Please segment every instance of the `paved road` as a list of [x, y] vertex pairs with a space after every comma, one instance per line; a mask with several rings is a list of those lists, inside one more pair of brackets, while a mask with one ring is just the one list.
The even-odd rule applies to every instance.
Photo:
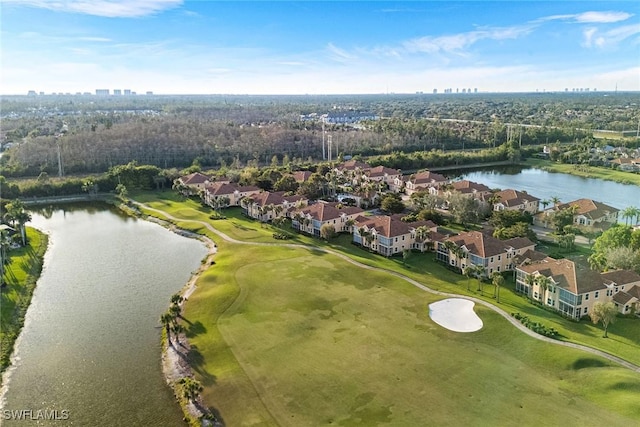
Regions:
[[492, 310], [500, 315], [508, 321], [515, 327], [524, 333], [534, 338], [548, 343], [576, 349], [584, 351], [607, 359], [633, 371], [640, 373], [640, 367], [623, 359], [600, 350], [583, 345], [567, 342], [555, 340], [538, 334], [527, 328], [505, 311], [483, 300], [468, 296], [443, 292], [434, 290], [419, 282], [397, 272], [377, 267], [370, 266], [356, 261], [345, 255], [339, 252], [329, 249], [306, 245], [298, 244], [248, 242], [236, 240], [216, 229], [207, 222], [195, 220], [187, 220], [175, 217], [164, 211], [152, 208], [144, 204], [133, 201], [133, 203], [150, 211], [159, 213], [171, 220], [178, 221], [188, 221], [200, 224], [226, 241], [236, 244], [249, 245], [274, 246], [284, 246], [288, 247], [309, 249], [332, 254], [358, 267], [369, 270], [374, 270], [387, 273], [399, 278], [424, 291], [440, 296], [467, 299], [484, 306]]
[[[552, 234], [554, 230], [538, 226], [532, 226], [532, 229], [536, 234], [540, 240], [543, 240], [555, 242], [556, 240]], [[585, 236], [577, 235], [576, 234], [575, 243], [579, 244], [588, 245], [589, 243], [588, 239]]]

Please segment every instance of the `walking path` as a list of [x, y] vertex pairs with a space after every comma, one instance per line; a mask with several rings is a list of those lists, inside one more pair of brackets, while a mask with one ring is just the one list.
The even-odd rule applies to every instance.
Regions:
[[432, 289], [411, 278], [397, 272], [364, 264], [351, 258], [345, 254], [329, 249], [299, 244], [270, 243], [262, 242], [247, 242], [237, 240], [216, 229], [206, 222], [197, 220], [188, 220], [174, 217], [166, 212], [158, 209], [152, 208], [142, 203], [131, 201], [136, 205], [148, 210], [159, 213], [171, 220], [178, 221], [190, 221], [203, 225], [209, 230], [220, 237], [224, 240], [231, 243], [245, 245], [280, 246], [309, 249], [331, 254], [336, 256], [354, 265], [364, 269], [378, 271], [390, 274], [405, 281], [422, 290], [433, 294], [441, 296], [467, 299], [484, 306], [499, 314], [522, 332], [536, 339], [549, 343], [580, 350], [605, 358], [624, 367], [636, 372], [640, 373], [640, 366], [636, 365], [621, 358], [591, 347], [579, 344], [552, 339], [538, 334], [524, 326], [517, 320], [501, 309], [483, 300], [474, 297], [438, 291]]

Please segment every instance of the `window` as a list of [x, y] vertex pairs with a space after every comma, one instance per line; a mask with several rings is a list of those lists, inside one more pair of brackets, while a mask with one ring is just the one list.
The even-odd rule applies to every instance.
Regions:
[[583, 312], [583, 314], [587, 314], [588, 310], [588, 307], [584, 307]]
[[550, 297], [549, 299], [548, 297], [547, 301], [547, 305], [553, 305], [553, 303]]
[[498, 258], [497, 258], [499, 262], [501, 259], [501, 255], [498, 255]]
[[596, 291], [594, 295], [594, 299], [595, 298], [597, 299], [599, 296], [599, 291]]
[[534, 298], [537, 299], [538, 297], [538, 293], [536, 292], [534, 292]]
[[491, 257], [490, 260], [491, 263], [495, 262], [494, 261], [494, 257]]
[[497, 270], [499, 273], [500, 269], [500, 266], [497, 266]]
[[589, 300], [589, 295], [587, 292], [585, 295], [585, 299], [584, 297], [585, 300]]

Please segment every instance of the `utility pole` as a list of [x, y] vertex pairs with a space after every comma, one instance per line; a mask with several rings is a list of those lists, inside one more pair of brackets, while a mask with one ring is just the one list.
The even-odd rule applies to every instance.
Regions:
[[322, 157], [324, 161], [326, 159], [325, 150], [325, 118], [323, 115], [322, 120]]
[[327, 138], [327, 143], [328, 161], [331, 162], [332, 160], [332, 135], [328, 135]]
[[61, 177], [64, 175], [64, 171], [63, 166], [61, 152], [61, 144], [58, 138], [56, 141], [57, 148], [58, 166], [58, 176]]

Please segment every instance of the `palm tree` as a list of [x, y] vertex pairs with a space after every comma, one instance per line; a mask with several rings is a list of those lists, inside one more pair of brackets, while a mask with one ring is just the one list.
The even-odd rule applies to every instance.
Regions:
[[545, 305], [546, 297], [546, 292], [550, 283], [550, 279], [543, 275], [539, 275], [536, 279], [536, 283], [539, 287], [540, 291], [539, 294], [539, 298], [542, 304]]
[[485, 269], [483, 266], [479, 265], [475, 265], [474, 270], [475, 268], [476, 277], [478, 281], [478, 289], [481, 293], [482, 296], [483, 294], [483, 278], [485, 275]]
[[499, 296], [499, 292], [500, 288], [504, 285], [505, 280], [503, 276], [498, 272], [494, 272], [492, 275], [492, 282], [495, 288], [494, 289], [494, 297], [496, 297], [496, 302], [499, 303], [500, 301]]
[[172, 304], [176, 304], [177, 305], [181, 304], [184, 300], [184, 298], [179, 294], [177, 293], [172, 295], [170, 300]]
[[621, 215], [625, 220], [625, 224], [629, 226], [629, 220], [634, 217], [635, 217], [635, 208], [631, 206], [630, 206], [621, 211]]
[[551, 203], [550, 201], [545, 199], [546, 200], [541, 200], [540, 203], [543, 207], [543, 210], [545, 210], [547, 206]]
[[15, 227], [17, 224], [21, 234], [23, 246], [26, 246], [27, 242], [26, 235], [26, 229], [25, 224], [32, 219], [31, 215], [26, 211], [23, 203], [19, 200], [14, 200], [13, 202], [7, 203], [5, 207], [6, 211], [3, 217], [8, 222]]
[[165, 329], [168, 342], [171, 343], [170, 335], [170, 331], [171, 325], [172, 324], [174, 320], [174, 316], [169, 312], [168, 312], [161, 315], [160, 320], [161, 324], [163, 325]]
[[466, 266], [463, 270], [463, 275], [467, 277], [467, 291], [470, 291], [470, 281], [475, 272], [475, 268], [472, 266]]
[[185, 329], [183, 325], [176, 322], [171, 325], [171, 331], [173, 332], [175, 341], [177, 346], [181, 345], [180, 344], [180, 341], [179, 336], [181, 333], [185, 331]]
[[199, 381], [189, 377], [184, 377], [178, 382], [182, 385], [183, 395], [185, 398], [192, 402], [196, 400], [203, 388]]
[[528, 296], [531, 296], [532, 291], [533, 287], [536, 283], [536, 277], [532, 274], [528, 274], [525, 278], [525, 282], [528, 286], [527, 292]]
[[561, 202], [561, 201], [558, 196], [554, 196], [550, 198], [551, 203], [553, 203], [555, 209]]

